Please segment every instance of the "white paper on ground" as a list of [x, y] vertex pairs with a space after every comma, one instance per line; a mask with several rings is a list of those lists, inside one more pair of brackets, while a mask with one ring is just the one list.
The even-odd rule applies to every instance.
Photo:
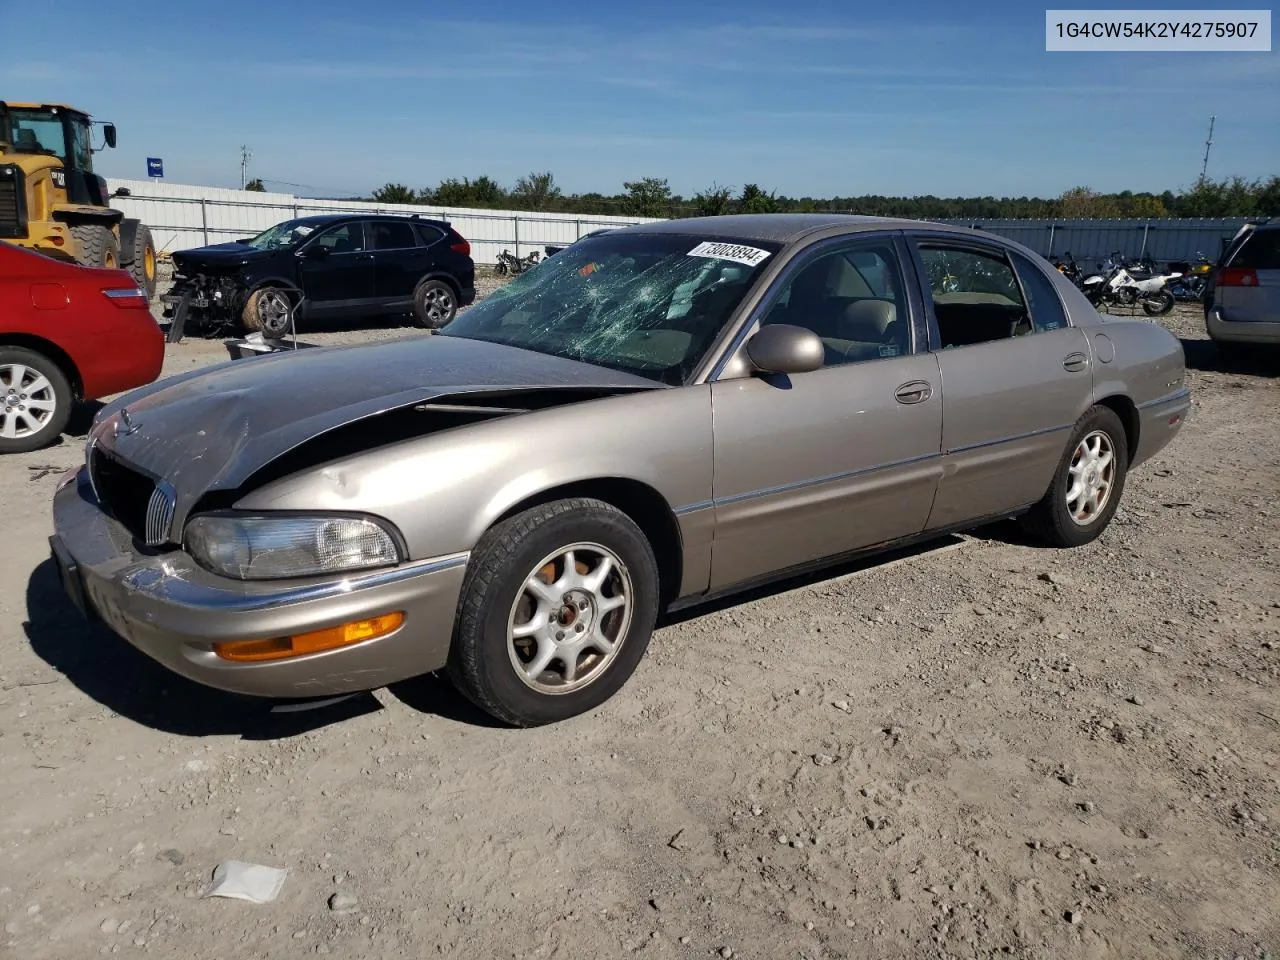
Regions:
[[239, 899], [257, 903], [266, 903], [275, 900], [282, 888], [286, 875], [286, 870], [234, 860], [230, 860], [219, 864], [214, 870], [211, 883], [202, 894], [203, 897], [222, 897]]

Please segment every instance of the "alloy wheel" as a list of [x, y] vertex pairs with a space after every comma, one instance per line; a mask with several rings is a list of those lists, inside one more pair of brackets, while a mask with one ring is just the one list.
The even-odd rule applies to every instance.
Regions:
[[630, 572], [615, 552], [599, 544], [585, 542], [558, 549], [544, 558], [525, 579], [516, 596], [508, 620], [508, 651], [515, 673], [526, 685], [540, 693], [556, 695], [580, 689], [603, 675], [619, 653], [631, 625], [634, 592]]
[[0, 437], [7, 439], [19, 439], [29, 437], [41, 431], [53, 417], [57, 409], [57, 400], [52, 383], [36, 368], [17, 363], [0, 365]]
[[1074, 452], [1068, 470], [1068, 487], [1065, 497], [1068, 513], [1077, 525], [1086, 526], [1094, 522], [1104, 510], [1110, 497], [1115, 479], [1115, 453], [1110, 436], [1105, 431], [1095, 430], [1081, 439]]

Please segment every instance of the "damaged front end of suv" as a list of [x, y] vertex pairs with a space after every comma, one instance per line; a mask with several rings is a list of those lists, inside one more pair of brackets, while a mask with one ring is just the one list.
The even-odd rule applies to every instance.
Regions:
[[163, 317], [170, 321], [168, 342], [178, 342], [186, 332], [212, 333], [235, 325], [248, 294], [238, 272], [209, 272], [197, 267], [179, 267], [176, 255], [173, 285], [167, 294], [161, 297], [163, 305]]
[[[172, 287], [161, 299], [164, 317], [170, 321], [168, 342], [178, 342], [187, 332], [208, 336], [221, 334], [244, 325], [246, 309], [252, 298], [259, 313], [269, 306], [285, 321], [301, 293], [289, 278], [274, 276], [271, 268], [275, 258], [263, 251], [256, 251], [241, 241], [180, 252], [173, 254], [174, 274]], [[265, 295], [280, 301], [269, 304], [256, 303]]]

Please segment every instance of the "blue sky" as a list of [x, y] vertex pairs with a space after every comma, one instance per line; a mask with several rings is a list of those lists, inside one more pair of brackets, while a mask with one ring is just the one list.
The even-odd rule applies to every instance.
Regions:
[[0, 0], [0, 97], [68, 101], [119, 125], [119, 148], [99, 155], [99, 170], [109, 176], [143, 177], [146, 155], [163, 157], [169, 181], [238, 186], [240, 143], [251, 146], [250, 175], [266, 178], [271, 189], [328, 194], [365, 193], [388, 180], [429, 187], [444, 178], [488, 174], [507, 185], [528, 171], [550, 169], [566, 192], [619, 192], [624, 180], [656, 175], [687, 196], [715, 182], [737, 188], [749, 181], [789, 195], [1053, 195], [1080, 183], [1099, 189], [1179, 189], [1199, 174], [1209, 114], [1218, 115], [1209, 175], [1264, 176], [1280, 172], [1280, 53], [1046, 53], [1043, 6], [1007, 0], [915, 4], [830, 2], [534, 0], [461, 3], [314, 0], [96, 4], [59, 0], [55, 20], [89, 29], [60, 33], [57, 44], [15, 45], [24, 28], [45, 37], [50, 10], [29, 0]]

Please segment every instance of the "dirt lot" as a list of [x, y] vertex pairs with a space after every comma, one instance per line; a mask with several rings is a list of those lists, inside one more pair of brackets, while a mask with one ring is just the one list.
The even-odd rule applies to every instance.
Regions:
[[[78, 442], [0, 462], [6, 549], [0, 552], [0, 914], [8, 956], [68, 960], [96, 955], [259, 958], [317, 954], [388, 958], [800, 957], [1262, 957], [1280, 951], [1280, 359], [1227, 370], [1203, 338], [1197, 311], [1181, 308], [1166, 321], [1185, 339], [1197, 405], [1175, 445], [1133, 474], [1115, 524], [1099, 542], [1072, 553], [1036, 548], [1001, 526], [890, 562], [845, 569], [668, 622], [629, 687], [597, 713], [547, 730], [496, 729], [431, 677], [310, 713], [285, 715], [173, 678], [104, 630], [81, 622], [62, 599], [45, 548], [55, 473], [81, 459]], [[280, 899], [267, 905], [197, 897], [217, 862], [235, 858], [289, 869]], [[220, 345], [190, 341], [169, 348], [166, 374], [224, 358]], [[355, 339], [362, 333], [337, 331], [314, 339]]]

